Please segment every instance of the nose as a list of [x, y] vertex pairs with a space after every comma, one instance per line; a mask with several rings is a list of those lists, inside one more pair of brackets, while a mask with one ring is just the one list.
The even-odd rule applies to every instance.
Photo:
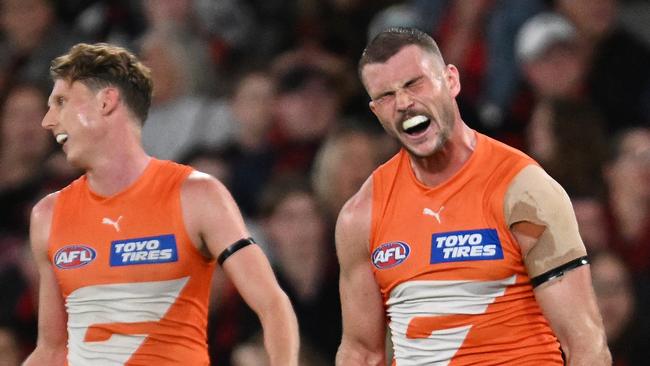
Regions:
[[413, 103], [411, 97], [407, 91], [400, 89], [401, 90], [397, 90], [395, 95], [396, 101], [396, 109], [401, 112], [408, 110], [412, 105]]
[[53, 129], [56, 124], [56, 120], [54, 117], [54, 112], [53, 114], [51, 107], [47, 112], [43, 118], [41, 122], [41, 126], [46, 129]]

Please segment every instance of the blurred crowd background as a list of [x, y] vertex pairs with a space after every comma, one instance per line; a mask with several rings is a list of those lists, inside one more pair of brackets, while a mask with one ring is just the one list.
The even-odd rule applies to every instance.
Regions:
[[[415, 26], [435, 36], [447, 61], [460, 69], [462, 88], [459, 103], [464, 120], [474, 129], [527, 152], [564, 186], [573, 202], [583, 239], [591, 256], [594, 285], [616, 366], [646, 365], [650, 357], [650, 21], [650, 2], [627, 0], [203, 0], [0, 0], [0, 289], [0, 366], [16, 366], [36, 345], [37, 276], [28, 245], [28, 220], [31, 206], [44, 195], [63, 187], [81, 174], [68, 165], [49, 132], [40, 127], [51, 85], [48, 74], [49, 62], [78, 42], [111, 42], [134, 50], [152, 70], [155, 96], [143, 133], [144, 148], [153, 156], [185, 163], [221, 178], [239, 204], [251, 230], [270, 258], [282, 285], [291, 298], [300, 322], [303, 365], [332, 365], [341, 330], [333, 227], [339, 209], [375, 168], [398, 150], [397, 144], [385, 134], [368, 109], [368, 99], [357, 77], [356, 63], [368, 38], [390, 25]], [[265, 365], [259, 324], [218, 268], [214, 277], [209, 332], [210, 355], [215, 365]]]

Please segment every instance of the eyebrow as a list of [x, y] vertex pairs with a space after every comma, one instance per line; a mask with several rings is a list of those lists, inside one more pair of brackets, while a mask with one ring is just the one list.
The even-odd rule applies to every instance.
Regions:
[[60, 97], [64, 97], [62, 96], [64, 95], [56, 93], [58, 94], [52, 94], [48, 97], [47, 102], [47, 106], [50, 107], [53, 100], [55, 100]]
[[[420, 80], [425, 77], [422, 75], [418, 75], [403, 83], [400, 87], [401, 88], [407, 87], [409, 85]], [[371, 97], [372, 100], [378, 99], [384, 96], [392, 94], [395, 94], [395, 90], [385, 90], [380, 93], [375, 97], [373, 98]]]

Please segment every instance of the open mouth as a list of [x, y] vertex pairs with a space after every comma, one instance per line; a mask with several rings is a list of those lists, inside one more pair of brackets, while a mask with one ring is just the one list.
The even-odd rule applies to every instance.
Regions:
[[419, 133], [427, 129], [431, 122], [429, 118], [423, 115], [418, 115], [408, 119], [402, 123], [402, 127], [405, 132], [410, 135], [414, 135]]
[[62, 133], [60, 133], [55, 136], [57, 143], [62, 145], [66, 142], [68, 138], [68, 134]]

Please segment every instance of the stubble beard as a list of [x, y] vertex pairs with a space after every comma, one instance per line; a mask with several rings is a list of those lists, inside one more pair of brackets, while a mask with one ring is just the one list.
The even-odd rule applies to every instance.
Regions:
[[[449, 140], [451, 136], [454, 124], [454, 114], [450, 111], [445, 112], [447, 113], [443, 113], [443, 118], [442, 120], [435, 138], [434, 146], [427, 152], [421, 153], [403, 143], [402, 142], [402, 146], [408, 151], [410, 155], [416, 158], [420, 159], [432, 157], [441, 151]], [[434, 123], [433, 119], [430, 123]]]

